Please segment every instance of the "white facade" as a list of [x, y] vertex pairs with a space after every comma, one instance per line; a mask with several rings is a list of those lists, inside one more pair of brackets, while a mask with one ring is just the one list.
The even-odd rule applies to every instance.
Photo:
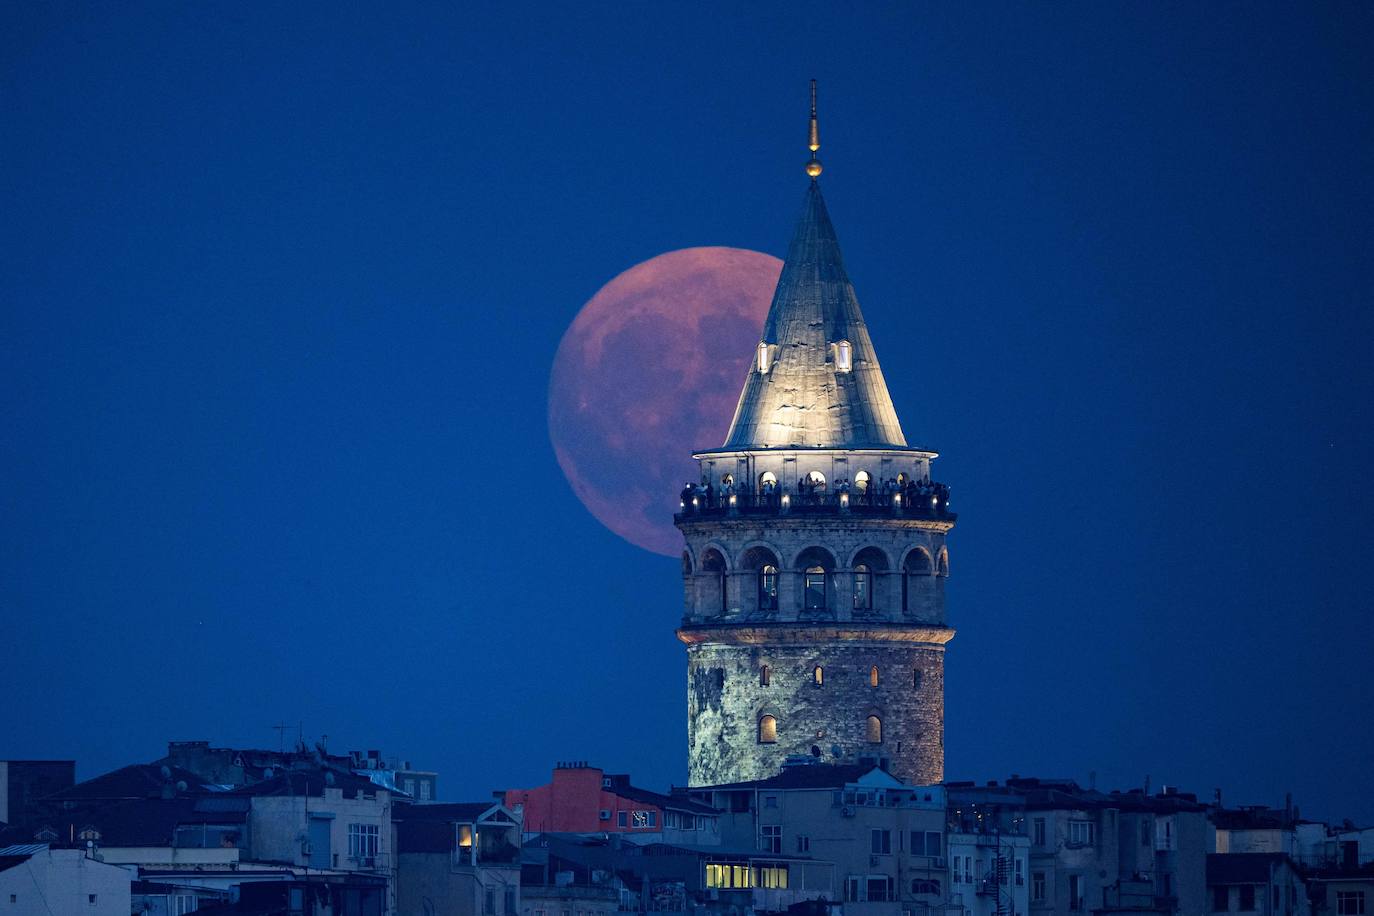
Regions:
[[5, 916], [68, 916], [73, 913], [85, 916], [127, 916], [131, 911], [131, 871], [91, 859], [82, 850], [41, 848], [26, 859], [0, 872], [0, 915]]

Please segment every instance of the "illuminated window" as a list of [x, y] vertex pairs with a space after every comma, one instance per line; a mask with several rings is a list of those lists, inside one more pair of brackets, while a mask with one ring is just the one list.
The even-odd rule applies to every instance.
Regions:
[[879, 686], [879, 682], [880, 678], [879, 669], [877, 666], [871, 666], [869, 674], [869, 678], [870, 686], [876, 687]]
[[777, 483], [776, 475], [773, 472], [769, 471], [761, 474], [759, 478], [759, 486], [760, 492], [767, 492], [776, 487]]
[[769, 686], [771, 679], [771, 669], [767, 664], [760, 667], [760, 686]]
[[728, 487], [733, 485], [734, 481], [732, 474], [727, 473], [721, 476], [721, 483], [722, 487]]
[[778, 610], [778, 569], [772, 565], [766, 565], [759, 571], [759, 610]]
[[758, 728], [758, 742], [761, 744], [769, 744], [776, 743], [777, 737], [777, 729], [775, 717], [769, 715], [765, 715], [760, 718]]
[[866, 730], [866, 739], [869, 744], [880, 744], [882, 741], [882, 726], [880, 718], [874, 714], [867, 717]]
[[853, 575], [854, 586], [853, 599], [853, 609], [858, 610], [871, 610], [873, 606], [872, 574], [868, 566], [860, 564], [855, 567]]
[[856, 473], [854, 480], [855, 484], [855, 489], [860, 492], [866, 492], [869, 486], [871, 478], [868, 472], [861, 470]]
[[788, 885], [788, 866], [760, 866], [755, 869], [755, 886], [763, 888], [776, 889], [786, 889]]
[[824, 683], [824, 670], [822, 666], [815, 666], [813, 673], [813, 680], [815, 685], [819, 686]]
[[771, 367], [773, 348], [765, 342], [761, 341], [758, 345], [756, 351], [756, 363], [758, 371], [763, 374], [768, 373]]
[[826, 478], [821, 472], [813, 470], [809, 472], [806, 478], [807, 483], [816, 490], [824, 490], [826, 486]]
[[842, 340], [833, 344], [833, 350], [835, 363], [837, 371], [848, 372], [852, 370], [852, 346], [850, 342], [846, 340]]
[[949, 573], [949, 561], [947, 549], [942, 548], [939, 554], [937, 564], [938, 575], [944, 577], [948, 577]]
[[826, 594], [826, 573], [824, 568], [819, 566], [813, 566], [806, 569], [804, 575], [804, 608], [808, 610], [822, 610], [827, 607]]

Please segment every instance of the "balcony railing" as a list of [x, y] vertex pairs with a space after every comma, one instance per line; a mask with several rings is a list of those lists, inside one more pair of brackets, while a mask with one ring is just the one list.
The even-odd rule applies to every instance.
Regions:
[[685, 488], [680, 495], [680, 511], [676, 516], [679, 520], [697, 517], [718, 517], [736, 515], [824, 515], [847, 513], [863, 516], [892, 516], [931, 520], [953, 520], [957, 517], [949, 508], [949, 488], [941, 484], [907, 486], [903, 489], [880, 492], [876, 489], [828, 491], [814, 490], [795, 493], [779, 490], [769, 493], [740, 493], [704, 488]]

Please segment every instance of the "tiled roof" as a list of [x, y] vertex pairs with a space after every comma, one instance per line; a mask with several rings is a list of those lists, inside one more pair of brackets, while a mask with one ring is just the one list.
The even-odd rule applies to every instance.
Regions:
[[179, 768], [152, 764], [135, 764], [118, 769], [82, 782], [46, 798], [44, 801], [62, 801], [86, 799], [106, 800], [161, 797], [165, 791], [179, 794], [205, 794], [211, 791], [196, 774]]

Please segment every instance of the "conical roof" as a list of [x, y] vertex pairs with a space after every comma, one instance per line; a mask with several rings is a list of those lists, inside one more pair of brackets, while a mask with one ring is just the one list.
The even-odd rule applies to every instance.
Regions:
[[[856, 448], [906, 447], [906, 443], [853, 289], [845, 271], [837, 238], [816, 180], [808, 188], [804, 208], [785, 261], [763, 331], [760, 350], [751, 366], [724, 448], [809, 447]], [[848, 344], [849, 369], [846, 365], [844, 345]]]

